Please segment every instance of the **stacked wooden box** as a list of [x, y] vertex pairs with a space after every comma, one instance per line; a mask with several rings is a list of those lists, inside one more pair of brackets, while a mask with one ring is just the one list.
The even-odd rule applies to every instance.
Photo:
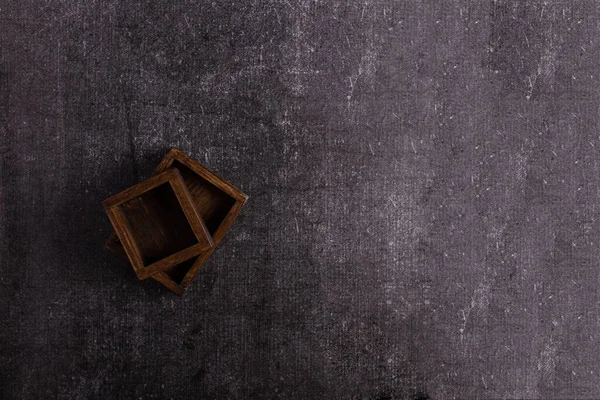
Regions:
[[177, 294], [183, 294], [198, 271], [210, 256], [238, 215], [248, 196], [179, 150], [173, 147], [165, 156], [151, 178], [105, 200], [103, 206], [115, 230], [105, 245], [112, 251], [127, 257], [140, 279], [152, 278]]

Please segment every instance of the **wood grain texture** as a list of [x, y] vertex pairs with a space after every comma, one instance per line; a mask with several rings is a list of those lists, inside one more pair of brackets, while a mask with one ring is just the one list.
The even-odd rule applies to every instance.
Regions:
[[[188, 156], [180, 149], [172, 148], [165, 156], [153, 174], [157, 177], [174, 168], [178, 170], [183, 178], [183, 182], [190, 194], [195, 209], [206, 224], [208, 231], [215, 245], [201, 254], [191, 263], [183, 259], [178, 264], [170, 264], [169, 268], [161, 269], [161, 273], [155, 274], [151, 277], [177, 294], [181, 295], [188, 287], [192, 279], [209, 257], [216, 246], [230, 227], [248, 198], [248, 196], [220, 177]], [[106, 242], [106, 247], [117, 254], [123, 254], [122, 247], [114, 233]]]
[[176, 168], [168, 168], [149, 179], [123, 191], [103, 201], [103, 205], [119, 239], [124, 245], [124, 250], [136, 273], [140, 279], [145, 279], [160, 271], [181, 263], [213, 247], [213, 240], [197, 211], [180, 173]]

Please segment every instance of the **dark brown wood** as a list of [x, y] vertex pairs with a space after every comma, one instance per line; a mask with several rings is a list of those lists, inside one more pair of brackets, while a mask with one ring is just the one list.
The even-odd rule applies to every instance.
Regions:
[[176, 168], [168, 168], [151, 178], [105, 200], [103, 205], [127, 256], [140, 279], [145, 279], [156, 273], [182, 263], [213, 247], [212, 237], [197, 210], [181, 174]]
[[[214, 242], [214, 246], [196, 257], [180, 262], [152, 275], [152, 278], [159, 282], [174, 292], [180, 295], [186, 290], [195, 275], [210, 256], [241, 210], [248, 196], [225, 180], [221, 178], [177, 148], [172, 148], [165, 156], [153, 174], [160, 174], [172, 167], [178, 169], [189, 192], [196, 209], [203, 220]], [[106, 243], [106, 247], [117, 254], [124, 254], [123, 247], [118, 238], [113, 234]]]

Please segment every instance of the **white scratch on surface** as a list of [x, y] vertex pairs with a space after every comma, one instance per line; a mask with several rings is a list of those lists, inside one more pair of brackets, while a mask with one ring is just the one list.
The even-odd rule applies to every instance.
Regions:
[[[536, 76], [535, 74], [531, 76], [528, 76], [529, 89], [529, 93], [526, 95], [526, 99], [529, 100], [531, 98], [536, 80], [537, 80], [537, 74]], [[533, 79], [532, 80], [532, 76], [535, 78]]]
[[187, 17], [188, 16], [184, 14], [184, 19], [189, 29], [192, 34], [193, 37], [196, 37], [195, 31], [192, 27]]
[[353, 80], [351, 76], [349, 77], [350, 87], [350, 92], [348, 96], [347, 97], [348, 101], [350, 101], [353, 95], [354, 89], [354, 84], [358, 78], [357, 76], [353, 82]]
[[344, 30], [344, 33], [349, 50], [351, 48], [351, 44], [350, 43], [349, 38], [346, 32]]
[[545, 344], [544, 348], [541, 352], [537, 365], [538, 371], [541, 371], [544, 377], [552, 379], [555, 371], [556, 365], [557, 350], [558, 350], [556, 343], [550, 338]]
[[475, 312], [475, 316], [479, 316], [485, 319], [489, 305], [489, 296], [491, 287], [490, 284], [484, 281], [480, 283], [474, 292], [469, 305], [463, 309], [460, 310], [462, 315], [462, 324], [459, 330], [461, 338], [461, 343], [466, 344], [464, 343], [465, 337], [465, 333], [468, 320], [474, 310]]
[[397, 208], [397, 204], [395, 203], [391, 195], [389, 198], [389, 199], [392, 204], [394, 207], [395, 208]]

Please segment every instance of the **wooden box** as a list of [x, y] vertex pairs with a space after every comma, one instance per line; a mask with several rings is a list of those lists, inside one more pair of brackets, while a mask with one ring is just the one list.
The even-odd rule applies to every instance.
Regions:
[[[179, 149], [172, 148], [163, 159], [154, 173], [156, 176], [171, 168], [176, 168], [181, 174], [184, 183], [199, 215], [203, 220], [208, 231], [212, 238], [214, 246], [195, 257], [171, 266], [155, 273], [151, 277], [179, 295], [183, 294], [198, 271], [210, 256], [238, 215], [246, 201], [248, 196], [223, 179], [219, 177], [196, 161], [192, 159]], [[114, 233], [107, 241], [106, 246], [112, 251], [118, 254], [125, 254], [121, 241]]]
[[197, 210], [180, 172], [175, 168], [169, 168], [151, 178], [107, 199], [102, 203], [128, 258], [139, 278], [145, 279], [158, 272], [186, 261], [213, 247], [213, 240]]

